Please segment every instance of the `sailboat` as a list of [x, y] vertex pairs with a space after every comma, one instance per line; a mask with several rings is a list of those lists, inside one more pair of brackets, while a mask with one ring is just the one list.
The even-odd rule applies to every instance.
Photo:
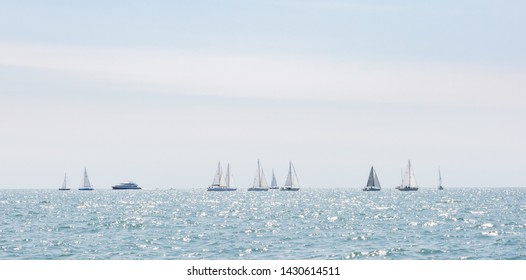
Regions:
[[64, 179], [62, 186], [58, 189], [61, 190], [69, 190], [71, 189], [67, 187], [67, 182], [66, 173]]
[[269, 187], [264, 174], [263, 170], [259, 161], [258, 159], [258, 164], [256, 174], [253, 183], [252, 187], [248, 188], [248, 191], [268, 191]]
[[371, 167], [371, 168], [367, 184], [363, 189], [363, 191], [380, 191], [381, 189], [381, 187], [376, 173], [373, 167]]
[[402, 181], [400, 186], [399, 186], [395, 188], [401, 191], [417, 191], [419, 188], [414, 174], [411, 165], [410, 161], [408, 161], [408, 165], [405, 172], [403, 178], [402, 176]]
[[236, 191], [237, 189], [235, 186], [234, 177], [230, 170], [229, 163], [227, 166], [226, 176], [223, 176], [222, 169], [220, 162], [219, 161], [217, 170], [213, 180], [212, 185], [207, 188], [207, 191]]
[[277, 181], [274, 173], [274, 169], [272, 172], [272, 179], [271, 184], [269, 189], [279, 189], [278, 184], [277, 186]]
[[440, 166], [438, 171], [439, 175], [439, 179], [438, 190], [444, 190], [443, 186], [442, 185], [442, 179], [440, 170]]
[[298, 191], [299, 189], [299, 183], [297, 175], [294, 167], [291, 161], [289, 163], [289, 169], [285, 184], [283, 185], [285, 186], [281, 187], [281, 191]]
[[85, 167], [84, 174], [84, 176], [82, 186], [78, 189], [81, 190], [94, 190], [94, 189], [89, 180], [87, 172]]

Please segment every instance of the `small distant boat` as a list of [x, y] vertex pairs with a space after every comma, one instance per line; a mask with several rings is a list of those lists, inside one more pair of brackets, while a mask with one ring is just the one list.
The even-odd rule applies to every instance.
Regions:
[[402, 181], [400, 186], [399, 186], [395, 188], [401, 191], [417, 191], [419, 188], [415, 178], [414, 173], [412, 169], [410, 161], [408, 161], [408, 165], [404, 174], [402, 177]]
[[248, 188], [248, 191], [268, 191], [269, 187], [264, 174], [263, 170], [259, 161], [258, 159], [258, 164], [256, 174], [253, 182], [252, 187]]
[[58, 189], [61, 190], [69, 190], [71, 189], [67, 187], [67, 182], [66, 173], [64, 179], [62, 186]]
[[381, 187], [376, 173], [373, 167], [371, 167], [371, 168], [367, 184], [363, 189], [363, 191], [380, 191], [381, 189]]
[[440, 166], [438, 171], [439, 175], [439, 179], [438, 190], [444, 190], [443, 186], [442, 185], [442, 179], [441, 175]]
[[280, 190], [283, 191], [297, 191], [300, 189], [299, 182], [295, 169], [291, 161], [289, 163], [289, 169], [285, 184], [284, 185]]
[[135, 183], [131, 182], [122, 182], [122, 183], [112, 186], [112, 189], [117, 190], [122, 190], [133, 189], [138, 190], [142, 189]]
[[217, 170], [212, 185], [207, 188], [207, 191], [236, 191], [237, 188], [235, 186], [234, 177], [232, 173], [230, 171], [229, 164], [227, 165], [227, 169], [226, 176], [224, 177], [222, 172], [222, 168], [220, 163], [219, 161]]
[[271, 184], [269, 189], [279, 189], [276, 178], [274, 173], [274, 169], [272, 172], [272, 179]]
[[82, 186], [78, 189], [81, 190], [94, 190], [94, 189], [89, 180], [86, 168], [85, 168], [84, 172], [84, 176]]

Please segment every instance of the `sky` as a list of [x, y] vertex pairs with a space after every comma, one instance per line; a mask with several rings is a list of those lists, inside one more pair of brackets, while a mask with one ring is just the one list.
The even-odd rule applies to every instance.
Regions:
[[446, 187], [523, 187], [526, 180], [526, 47], [524, 1], [365, 1], [323, 0], [126, 1], [0, 1], [0, 188], [59, 188], [66, 172], [70, 188], [78, 188], [85, 167], [96, 189], [106, 189], [122, 181], [132, 180], [145, 188], [205, 188], [211, 184], [218, 162], [229, 163], [240, 188], [246, 188], [252, 183], [259, 158], [269, 181], [274, 168], [279, 185], [285, 181], [289, 160], [293, 161], [302, 187], [363, 187], [373, 164], [383, 188], [394, 188], [400, 181], [400, 171], [411, 160], [420, 187], [437, 188], [439, 165]]

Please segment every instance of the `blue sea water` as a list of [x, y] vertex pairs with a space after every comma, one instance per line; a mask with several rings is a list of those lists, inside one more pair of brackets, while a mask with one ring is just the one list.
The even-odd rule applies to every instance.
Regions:
[[263, 259], [267, 260], [284, 259], [526, 259], [526, 188], [449, 188], [443, 191], [424, 189], [414, 192], [401, 192], [389, 189], [378, 192], [366, 192], [356, 189], [303, 189], [298, 192], [248, 192], [244, 189], [233, 192], [207, 192], [203, 189], [187, 190], [157, 190], [125, 191], [97, 190], [91, 192], [47, 190], [0, 190], [0, 259], [229, 259]]

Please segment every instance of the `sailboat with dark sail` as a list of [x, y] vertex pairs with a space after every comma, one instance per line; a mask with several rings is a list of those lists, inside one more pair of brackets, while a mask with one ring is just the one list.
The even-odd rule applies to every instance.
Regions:
[[373, 167], [371, 167], [371, 168], [367, 184], [363, 189], [363, 191], [380, 191], [381, 189], [381, 187], [376, 173]]

